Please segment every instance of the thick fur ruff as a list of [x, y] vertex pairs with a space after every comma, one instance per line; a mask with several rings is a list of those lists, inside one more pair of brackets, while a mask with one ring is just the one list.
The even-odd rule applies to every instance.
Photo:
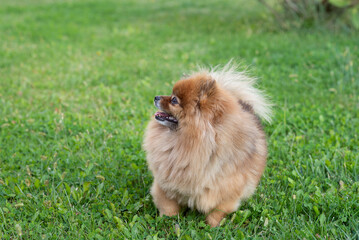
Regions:
[[253, 86], [254, 80], [237, 71], [235, 66], [228, 64], [222, 69], [203, 70], [177, 82], [174, 87], [171, 96], [157, 96], [154, 103], [162, 112], [157, 114], [155, 119], [150, 122], [147, 128], [144, 141], [144, 148], [147, 153], [147, 159], [149, 167], [154, 176], [154, 180], [151, 192], [154, 202], [161, 214], [172, 216], [178, 214], [181, 206], [187, 206], [207, 214], [207, 222], [212, 226], [217, 226], [226, 214], [236, 211], [241, 201], [249, 197], [254, 193], [265, 167], [267, 154], [266, 139], [258, 116], [270, 122], [270, 105], [263, 94]]

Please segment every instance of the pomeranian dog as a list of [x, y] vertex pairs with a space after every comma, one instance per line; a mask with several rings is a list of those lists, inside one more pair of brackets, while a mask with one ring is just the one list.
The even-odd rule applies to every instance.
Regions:
[[254, 79], [248, 77], [242, 72], [237, 72], [237, 66], [230, 63], [221, 69], [215, 68], [208, 70], [203, 69], [179, 81], [174, 86], [170, 96], [155, 96], [154, 103], [159, 111], [155, 113], [146, 130], [143, 146], [147, 154], [148, 165], [154, 177], [154, 181], [151, 190], [153, 200], [161, 215], [173, 216], [178, 214], [181, 206], [186, 206], [206, 214], [206, 222], [213, 227], [218, 226], [222, 219], [228, 214], [236, 211], [242, 201], [253, 194], [258, 184], [266, 164], [267, 150], [266, 138], [259, 117], [270, 122], [271, 105], [262, 92], [254, 87]]

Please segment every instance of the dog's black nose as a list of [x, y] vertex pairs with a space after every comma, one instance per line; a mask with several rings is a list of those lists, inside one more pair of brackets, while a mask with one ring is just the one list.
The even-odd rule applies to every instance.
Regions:
[[158, 101], [162, 98], [160, 96], [155, 96], [154, 101]]

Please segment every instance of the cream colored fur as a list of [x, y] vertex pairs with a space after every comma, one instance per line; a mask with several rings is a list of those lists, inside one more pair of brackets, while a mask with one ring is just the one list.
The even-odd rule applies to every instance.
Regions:
[[245, 72], [237, 71], [238, 66], [231, 61], [222, 68], [215, 67], [210, 70], [202, 69], [202, 71], [206, 72], [214, 79], [225, 89], [232, 93], [236, 98], [244, 101], [253, 107], [254, 112], [260, 117], [268, 122], [271, 122], [271, 118], [272, 112], [271, 108], [272, 106], [264, 93], [258, 89], [254, 87], [256, 80], [257, 79], [247, 76]]

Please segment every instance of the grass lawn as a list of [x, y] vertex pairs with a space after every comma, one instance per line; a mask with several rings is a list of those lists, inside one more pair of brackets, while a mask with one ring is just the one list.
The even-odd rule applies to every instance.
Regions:
[[[255, 1], [233, 0], [165, 1], [123, 0], [119, 1], [71, 0], [1, 0], [0, 9], [0, 239], [245, 239], [359, 239], [359, 32], [354, 30], [298, 29], [282, 31], [273, 23], [266, 9]], [[160, 217], [148, 192], [153, 178], [147, 168], [144, 152], [141, 147], [144, 129], [155, 110], [152, 102], [155, 95], [170, 93], [172, 84], [186, 71], [194, 70], [197, 65], [212, 65], [223, 64], [234, 58], [250, 69], [252, 76], [259, 76], [259, 86], [267, 92], [276, 106], [273, 124], [265, 126], [269, 143], [268, 165], [255, 195], [241, 206], [239, 210], [226, 218], [221, 227], [211, 229], [204, 222], [205, 216], [195, 211], [183, 210], [178, 218]]]

